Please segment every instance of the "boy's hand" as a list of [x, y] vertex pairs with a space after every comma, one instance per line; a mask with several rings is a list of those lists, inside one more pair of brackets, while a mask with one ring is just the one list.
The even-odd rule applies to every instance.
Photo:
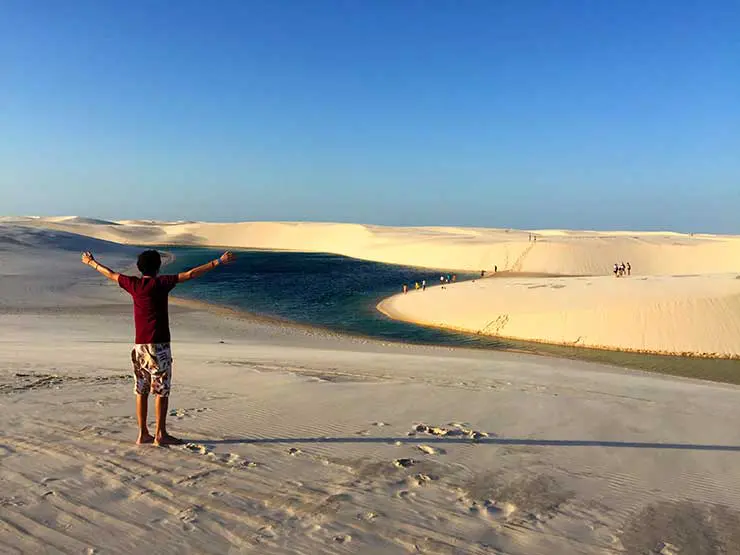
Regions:
[[99, 272], [107, 278], [113, 281], [118, 281], [120, 274], [111, 270], [105, 266], [97, 262], [94, 258], [91, 252], [87, 251], [82, 253], [81, 258], [82, 262], [95, 270]]
[[226, 251], [226, 252], [222, 254], [219, 258], [220, 263], [225, 264], [232, 262], [235, 258], [234, 254], [230, 251]]

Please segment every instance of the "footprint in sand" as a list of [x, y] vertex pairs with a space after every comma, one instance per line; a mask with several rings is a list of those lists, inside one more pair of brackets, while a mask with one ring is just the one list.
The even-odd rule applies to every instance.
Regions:
[[373, 422], [372, 424], [373, 426], [382, 427], [388, 426], [391, 425], [385, 422], [379, 421], [377, 422]]
[[432, 447], [428, 445], [424, 445], [416, 445], [416, 448], [422, 452], [428, 455], [444, 454], [447, 452], [442, 449]]
[[504, 502], [498, 503], [492, 500], [488, 500], [484, 502], [483, 506], [487, 513], [499, 517], [508, 518], [517, 511], [517, 506], [509, 502]]
[[366, 511], [368, 512], [360, 513], [356, 516], [358, 520], [362, 520], [366, 522], [371, 522], [378, 518], [379, 514], [375, 512], [371, 511]]
[[658, 546], [659, 550], [656, 552], [660, 555], [677, 555], [680, 553], [680, 549], [673, 545], [667, 542], [661, 542]]
[[423, 473], [419, 473], [412, 476], [408, 476], [395, 484], [400, 487], [400, 491], [408, 491], [413, 488], [426, 487], [424, 486], [430, 485], [433, 480], [433, 478]]
[[424, 433], [440, 437], [458, 437], [462, 436], [466, 437], [474, 442], [478, 442], [487, 437], [490, 437], [488, 433], [471, 429], [460, 423], [453, 423], [449, 424], [450, 428], [446, 428], [437, 426], [429, 426], [423, 423], [415, 425], [414, 429], [407, 434], [411, 436], [420, 433]]
[[201, 407], [199, 408], [190, 408], [170, 409], [169, 416], [174, 417], [181, 419], [185, 417], [194, 417], [197, 413], [208, 412], [213, 409], [205, 407]]
[[183, 446], [184, 448], [192, 452], [209, 457], [227, 465], [237, 467], [253, 468], [258, 466], [258, 463], [243, 459], [240, 455], [233, 453], [229, 453], [222, 455], [218, 455], [212, 451], [213, 450], [204, 444], [192, 443], [188, 443]]
[[291, 447], [288, 451], [288, 453], [292, 456], [296, 456], [302, 453], [303, 452], [299, 449], [294, 447]]
[[257, 467], [259, 465], [255, 462], [243, 459], [240, 455], [233, 453], [228, 453], [227, 456], [222, 459], [225, 463], [231, 466], [251, 468]]
[[207, 455], [211, 453], [211, 449], [206, 446], [202, 444], [192, 443], [187, 443], [184, 447], [190, 451], [203, 455]]
[[276, 533], [271, 525], [266, 525], [258, 530], [258, 540], [263, 539], [273, 539], [277, 537], [277, 533]]
[[183, 531], [188, 532], [195, 530], [195, 526], [189, 523], [181, 523], [181, 527]]
[[426, 433], [437, 436], [443, 436], [447, 435], [448, 431], [444, 428], [432, 426], [428, 426], [422, 423], [415, 426], [413, 432], [422, 433]]
[[419, 473], [414, 476], [413, 478], [417, 486], [424, 486], [429, 484], [433, 481], [435, 481], [439, 478], [436, 476]]
[[399, 468], [407, 468], [412, 466], [418, 462], [413, 459], [409, 458], [398, 458], [400, 459], [395, 459], [393, 462], [394, 466], [398, 467]]
[[181, 526], [184, 531], [191, 531], [195, 530], [194, 523], [198, 523], [198, 513], [201, 507], [194, 506], [186, 509], [182, 511], [178, 514], [178, 517], [181, 522]]
[[341, 534], [333, 537], [334, 541], [341, 544], [348, 543], [350, 542], [352, 538], [351, 535], [345, 534]]

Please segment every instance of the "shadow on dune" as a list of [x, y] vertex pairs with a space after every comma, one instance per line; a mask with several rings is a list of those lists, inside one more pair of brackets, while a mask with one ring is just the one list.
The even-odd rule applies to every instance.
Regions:
[[560, 447], [587, 447], [620, 448], [710, 451], [740, 452], [740, 445], [726, 445], [644, 442], [609, 441], [591, 440], [559, 440], [512, 438], [482, 438], [478, 440], [473, 440], [462, 438], [446, 438], [419, 436], [415, 437], [308, 437], [286, 438], [234, 438], [213, 440], [201, 439], [192, 439], [184, 440], [214, 445], [247, 444], [337, 443], [385, 443], [392, 444], [396, 443], [415, 444], [421, 443], [520, 446]]
[[113, 242], [64, 231], [16, 225], [5, 225], [0, 230], [0, 248], [6, 250], [22, 248], [27, 249], [52, 249], [77, 253], [87, 250], [90, 250], [97, 254], [110, 255], [129, 255], [141, 251], [139, 247], [118, 244]]

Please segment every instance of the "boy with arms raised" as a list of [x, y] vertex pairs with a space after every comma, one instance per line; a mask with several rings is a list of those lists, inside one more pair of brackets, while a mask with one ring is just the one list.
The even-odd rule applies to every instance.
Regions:
[[[117, 273], [96, 261], [90, 252], [82, 253], [82, 262], [93, 268], [128, 292], [133, 297], [136, 340], [131, 354], [134, 370], [137, 418], [139, 426], [138, 444], [152, 443], [157, 446], [182, 443], [167, 432], [166, 425], [172, 368], [168, 311], [168, 294], [177, 284], [200, 276], [221, 264], [228, 263], [234, 259], [233, 253], [227, 251], [217, 259], [187, 271], [174, 275], [159, 275], [161, 257], [156, 250], [148, 250], [138, 255], [137, 266], [143, 277], [129, 276]], [[150, 390], [155, 396], [156, 427], [154, 436], [150, 435], [147, 425], [148, 397]]]

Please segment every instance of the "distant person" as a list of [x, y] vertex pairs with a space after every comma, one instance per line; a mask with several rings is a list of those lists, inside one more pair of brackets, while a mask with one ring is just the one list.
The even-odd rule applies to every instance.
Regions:
[[629, 262], [628, 261], [626, 265], [627, 275], [630, 276], [631, 274], [631, 266]]
[[615, 276], [615, 277], [619, 277], [619, 266], [617, 262], [616, 264], [615, 262], [613, 271]]
[[402, 290], [405, 295], [408, 291], [408, 284], [404, 283], [402, 286]]
[[415, 282], [415, 290], [419, 290], [420, 288], [420, 284], [417, 280], [417, 282]]
[[495, 265], [494, 268], [494, 273], [497, 273], [497, 265]]
[[447, 274], [446, 278], [446, 282], [449, 283], [450, 283], [452, 278], [451, 274]]
[[451, 280], [452, 282], [456, 282], [457, 277], [456, 274], [453, 274]]
[[481, 270], [480, 275], [480, 276], [482, 279], [485, 275], [485, 270]]
[[445, 278], [442, 274], [442, 276], [440, 276], [440, 283], [443, 284], [445, 283]]
[[623, 277], [625, 275], [626, 271], [626, 267], [624, 262], [621, 262], [619, 267], [620, 275], [621, 276]]
[[422, 291], [425, 291], [426, 287], [426, 280], [424, 280], [426, 279], [422, 280]]
[[[183, 443], [179, 439], [169, 434], [166, 425], [172, 370], [172, 361], [168, 312], [168, 294], [177, 284], [199, 277], [219, 265], [229, 263], [235, 258], [228, 250], [217, 259], [187, 271], [174, 275], [159, 275], [161, 264], [160, 254], [154, 250], [147, 250], [138, 255], [137, 266], [143, 277], [123, 275], [113, 271], [96, 261], [91, 252], [84, 252], [81, 257], [83, 263], [91, 267], [109, 279], [115, 282], [132, 296], [134, 308], [135, 344], [131, 354], [135, 383], [136, 411], [139, 428], [137, 444], [171, 445]], [[155, 395], [156, 427], [154, 436], [150, 435], [147, 424], [148, 396], [150, 392]]]

